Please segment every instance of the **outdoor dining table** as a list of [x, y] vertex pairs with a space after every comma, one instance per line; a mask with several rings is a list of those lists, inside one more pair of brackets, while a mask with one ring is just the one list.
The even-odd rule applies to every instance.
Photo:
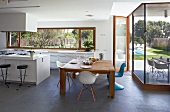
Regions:
[[168, 65], [168, 80], [167, 82], [169, 85], [170, 81], [170, 58], [165, 58], [159, 57], [161, 58], [154, 58], [153, 56], [153, 59], [157, 60]]
[[114, 98], [115, 96], [115, 91], [114, 87], [115, 79], [114, 73], [115, 75], [115, 70], [114, 68], [111, 60], [101, 60], [97, 61], [91, 65], [88, 65], [91, 67], [83, 68], [81, 67], [83, 66], [87, 66], [82, 64], [84, 63], [81, 61], [83, 60], [73, 59], [62, 67], [60, 69], [60, 94], [65, 94], [66, 92], [66, 72], [76, 72], [89, 71], [96, 74], [96, 73], [104, 75], [102, 74], [110, 74], [110, 81], [109, 92], [109, 96], [110, 98]]

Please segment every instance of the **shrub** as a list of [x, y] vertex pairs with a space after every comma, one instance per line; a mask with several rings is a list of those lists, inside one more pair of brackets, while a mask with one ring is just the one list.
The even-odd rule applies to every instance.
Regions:
[[152, 48], [163, 50], [167, 50], [167, 47], [169, 46], [160, 44], [155, 44], [151, 46], [153, 47]]

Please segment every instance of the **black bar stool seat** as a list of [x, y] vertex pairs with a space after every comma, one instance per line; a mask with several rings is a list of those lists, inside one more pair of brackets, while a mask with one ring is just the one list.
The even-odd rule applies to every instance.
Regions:
[[11, 66], [10, 64], [2, 64], [1, 63], [0, 68], [7, 68]]
[[19, 65], [18, 64], [17, 69], [25, 69], [29, 66], [27, 65]]
[[[10, 64], [2, 64], [0, 65], [1, 71], [1, 75], [3, 79], [3, 81], [5, 82], [5, 86], [6, 84], [9, 89], [9, 86], [7, 82], [8, 72], [8, 68], [12, 65]], [[6, 73], [4, 75], [3, 69], [5, 69]]]

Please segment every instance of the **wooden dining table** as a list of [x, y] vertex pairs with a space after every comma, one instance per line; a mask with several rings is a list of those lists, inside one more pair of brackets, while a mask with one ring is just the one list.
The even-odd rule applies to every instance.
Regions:
[[88, 67], [86, 68], [87, 65], [85, 65], [84, 65], [82, 60], [74, 59], [73, 59], [62, 67], [60, 69], [60, 94], [65, 94], [66, 92], [66, 72], [76, 72], [89, 71], [95, 74], [97, 73], [100, 74], [105, 75], [109, 74], [110, 75], [110, 79], [109, 94], [108, 96], [111, 98], [114, 98], [115, 96], [115, 91], [114, 87], [115, 81], [115, 68], [114, 68], [111, 60], [101, 60], [97, 61], [91, 65], [89, 65], [87, 66], [90, 66], [90, 68]]

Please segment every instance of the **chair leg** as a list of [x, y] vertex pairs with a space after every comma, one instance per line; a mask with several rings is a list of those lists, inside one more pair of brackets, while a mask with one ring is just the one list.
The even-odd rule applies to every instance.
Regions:
[[90, 85], [91, 92], [93, 97], [94, 103], [95, 101], [95, 99], [93, 87], [94, 86]]
[[57, 88], [60, 83], [60, 79], [57, 84]]
[[[66, 79], [67, 79], [68, 83], [69, 84], [69, 88], [72, 85], [70, 84], [70, 79], [72, 80], [73, 83], [74, 83], [74, 81], [70, 74], [69, 74], [68, 73], [66, 74]], [[60, 80], [58, 81], [58, 83], [57, 83], [57, 87], [59, 86], [60, 83]], [[71, 78], [69, 79], [69, 78]]]
[[67, 78], [69, 85], [69, 89], [70, 87], [70, 81], [68, 75]]
[[78, 101], [80, 97], [84, 88], [84, 84], [83, 84], [79, 94], [78, 97]]
[[67, 74], [67, 75], [72, 81], [74, 84], [74, 81], [71, 75], [73, 74], [71, 73], [72, 74], [68, 73]]
[[156, 70], [155, 70], [152, 76], [153, 78], [156, 74]]
[[70, 76], [71, 79], [73, 83], [75, 83], [72, 77]]
[[93, 86], [92, 84], [92, 88], [95, 95], [95, 91]]
[[115, 82], [115, 90], [123, 90], [124, 88], [125, 87]]

